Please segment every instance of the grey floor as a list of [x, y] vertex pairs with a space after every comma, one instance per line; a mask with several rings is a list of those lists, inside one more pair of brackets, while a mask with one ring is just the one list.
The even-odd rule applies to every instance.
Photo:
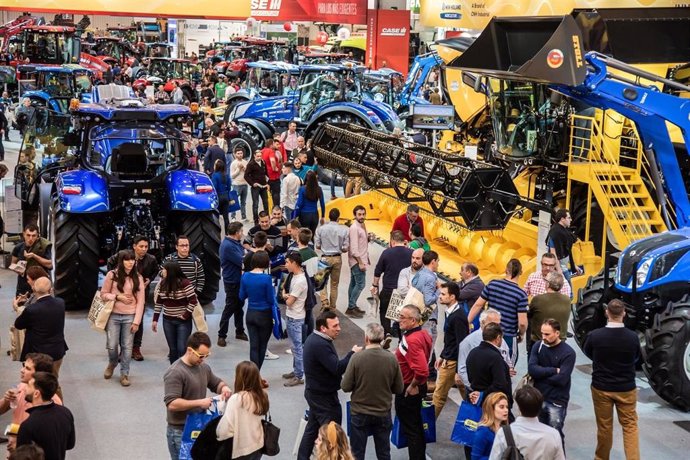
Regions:
[[[106, 381], [101, 376], [106, 363], [105, 336], [89, 328], [85, 312], [68, 312], [65, 332], [70, 349], [61, 369], [61, 382], [67, 407], [73, 412], [76, 422], [77, 446], [66, 456], [71, 459], [91, 460], [124, 459], [168, 459], [165, 435], [165, 413], [162, 378], [167, 366], [167, 348], [162, 331], [156, 334], [150, 331], [151, 310], [146, 314], [143, 352], [146, 359], [142, 362], [133, 362], [130, 375], [133, 386], [122, 388], [116, 379]], [[674, 410], [657, 397], [640, 373], [638, 380], [639, 396], [638, 409], [642, 458], [662, 460], [683, 457], [690, 447], [690, 414]], [[269, 391], [274, 423], [281, 428], [281, 459], [290, 459], [300, 418], [306, 408], [302, 387], [283, 388], [280, 374], [291, 370], [291, 356], [286, 354], [287, 342], [271, 339], [269, 349], [280, 356], [279, 360], [265, 362], [262, 373], [271, 385]], [[596, 443], [596, 431], [589, 389], [591, 362], [578, 350], [577, 366], [573, 376], [572, 394], [565, 428], [568, 459], [592, 459]], [[8, 325], [15, 319], [10, 303], [14, 293], [15, 277], [12, 272], [0, 269], [0, 334], [3, 346], [0, 355], [0, 392], [15, 385], [19, 379], [20, 364], [10, 360], [6, 353]], [[428, 446], [428, 456], [433, 459], [463, 459], [462, 448], [448, 441], [457, 410], [458, 393], [454, 391], [438, 422], [437, 429], [438, 442]], [[215, 372], [231, 383], [235, 366], [239, 361], [248, 359], [248, 344], [230, 339], [226, 348], [213, 347], [209, 363]], [[344, 330], [338, 348], [347, 349], [357, 342], [362, 343], [360, 330], [373, 318], [367, 317], [353, 321], [343, 316]], [[207, 307], [210, 334], [215, 338], [224, 296], [222, 290], [214, 307]], [[621, 430], [617, 426], [611, 459], [623, 459]], [[17, 144], [5, 143], [7, 150], [6, 159], [15, 160]], [[349, 277], [344, 273], [339, 290], [341, 300], [345, 298]], [[524, 375], [526, 364], [522, 347], [517, 376]], [[407, 459], [406, 450], [392, 449], [393, 459]], [[382, 250], [379, 246], [371, 245], [371, 252], [375, 260]], [[8, 413], [0, 416], [0, 426], [4, 428], [10, 418]], [[362, 295], [359, 307], [367, 309], [367, 303]], [[367, 458], [375, 458], [371, 442]], [[343, 404], [349, 395], [340, 393]], [[1, 445], [0, 455], [4, 458], [5, 448]], [[14, 161], [7, 161], [12, 168]], [[368, 272], [369, 284], [372, 274]]]

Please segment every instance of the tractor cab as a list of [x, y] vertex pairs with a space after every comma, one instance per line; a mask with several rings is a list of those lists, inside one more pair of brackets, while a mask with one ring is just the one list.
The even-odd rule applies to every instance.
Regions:
[[95, 39], [95, 45], [92, 50], [94, 54], [102, 59], [103, 61], [112, 66], [116, 63], [122, 65], [126, 63], [130, 65], [134, 63], [137, 55], [137, 51], [128, 41], [115, 37], [100, 37]]
[[28, 59], [30, 63], [53, 64], [59, 65], [72, 63], [76, 62], [80, 47], [79, 40], [75, 35], [75, 29], [72, 27], [60, 26], [34, 26], [23, 29], [21, 37], [22, 40], [20, 49], [18, 50], [24, 59]]
[[405, 82], [403, 74], [387, 67], [382, 69], [365, 71], [360, 75], [360, 90], [364, 98], [379, 102], [385, 103], [397, 110], [400, 105], [400, 96]]
[[135, 43], [137, 38], [137, 28], [134, 26], [111, 26], [106, 29], [109, 36], [123, 39], [128, 41], [131, 43]]
[[248, 64], [247, 91], [250, 95], [250, 100], [257, 95], [264, 97], [268, 97], [284, 95], [286, 96], [297, 91], [298, 87], [299, 66], [280, 62], [259, 61]]
[[165, 58], [172, 58], [172, 45], [168, 43], [148, 43], [144, 46], [146, 46], [145, 57], [152, 58], [156, 58], [160, 57]]
[[346, 74], [343, 66], [331, 65], [306, 65], [301, 67], [301, 71], [299, 83], [298, 104], [298, 114], [300, 119], [309, 119], [318, 106], [336, 101], [345, 101], [347, 91], [353, 92], [355, 89], [354, 79], [349, 79], [349, 85], [346, 81]]

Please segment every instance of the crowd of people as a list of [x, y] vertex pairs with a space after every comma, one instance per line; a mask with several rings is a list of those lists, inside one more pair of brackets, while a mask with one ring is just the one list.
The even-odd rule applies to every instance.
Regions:
[[[99, 296], [115, 305], [106, 326], [107, 363], [103, 377], [110, 380], [119, 365], [121, 386], [130, 387], [130, 360], [144, 360], [141, 348], [145, 304], [153, 279], [161, 277], [153, 296], [154, 313], [151, 328], [155, 333], [161, 320], [168, 347], [170, 367], [164, 375], [168, 446], [171, 458], [177, 459], [187, 414], [211, 407], [207, 389], [229, 402], [217, 429], [217, 440], [232, 439], [232, 458], [260, 459], [264, 439], [258, 427], [270, 408], [270, 384], [260, 376], [264, 360], [279, 358], [267, 349], [274, 325], [273, 311], [278, 302], [285, 304], [286, 332], [293, 360], [283, 376], [285, 388], [302, 386], [309, 411], [297, 458], [364, 458], [368, 436], [373, 436], [377, 459], [389, 458], [393, 405], [412, 460], [425, 459], [426, 447], [422, 406], [428, 399], [438, 419], [454, 386], [465, 404], [481, 405], [482, 413], [473, 442], [465, 445], [465, 458], [499, 458], [516, 446], [525, 458], [565, 458], [564, 429], [576, 356], [567, 335], [572, 289], [564, 274], [571, 267], [568, 242], [558, 246], [559, 228], [553, 228], [540, 268], [521, 286], [522, 265], [518, 259], [509, 260], [503, 278], [483, 283], [476, 263], [463, 263], [459, 283], [442, 281], [437, 275], [439, 256], [424, 237], [424, 223], [417, 205], [411, 205], [392, 225], [390, 243], [374, 265], [371, 292], [379, 301], [379, 321], [365, 325], [362, 346], [355, 345], [341, 358], [333, 345], [341, 330], [339, 311], [356, 320], [365, 316], [359, 305], [371, 264], [365, 207], [355, 206], [350, 227], [343, 226], [338, 208], [330, 209], [327, 224], [323, 218], [322, 196], [308, 196], [307, 186], [300, 186], [301, 201], [311, 201], [313, 208], [296, 205], [291, 216], [284, 215], [285, 206], [264, 207], [245, 237], [243, 222], [227, 220], [220, 255], [226, 299], [217, 334], [217, 346], [227, 347], [230, 318], [234, 319], [235, 339], [249, 342], [249, 359], [238, 364], [233, 388], [214, 374], [205, 362], [212, 345], [209, 334], [193, 331], [192, 316], [205, 282], [204, 269], [183, 234], [177, 237], [176, 250], [164, 258], [160, 266], [148, 252], [148, 239], [137, 236], [131, 248], [112, 256]], [[14, 262], [25, 261], [26, 270], [18, 275], [15, 329], [27, 331], [22, 352], [21, 385], [4, 393], [0, 413], [13, 410], [12, 450], [42, 448], [47, 458], [64, 458], [64, 452], [75, 445], [74, 417], [63, 405], [58, 379], [61, 362], [68, 351], [64, 333], [64, 302], [50, 293], [51, 244], [30, 224], [12, 254]], [[639, 355], [639, 339], [623, 326], [625, 304], [614, 300], [606, 307], [607, 326], [589, 334], [584, 351], [593, 358], [592, 394], [597, 425], [596, 458], [607, 458], [612, 447], [612, 413], [616, 407], [623, 430], [627, 458], [639, 458], [634, 365]], [[513, 390], [518, 343], [526, 341], [528, 371], [533, 383]], [[414, 290], [420, 300], [404, 305], [392, 321], [389, 310], [392, 295], [407, 296]], [[345, 435], [339, 390], [350, 392], [350, 432]], [[345, 261], [351, 272], [347, 300], [339, 301], [337, 292]], [[315, 274], [323, 261], [331, 267], [330, 278], [317, 295]], [[554, 227], [566, 224], [571, 216], [564, 209]], [[436, 336], [439, 321], [443, 326], [443, 339]], [[303, 224], [299, 218], [313, 224], [315, 231]], [[521, 416], [513, 416], [515, 402]], [[389, 352], [393, 339], [398, 345]]]

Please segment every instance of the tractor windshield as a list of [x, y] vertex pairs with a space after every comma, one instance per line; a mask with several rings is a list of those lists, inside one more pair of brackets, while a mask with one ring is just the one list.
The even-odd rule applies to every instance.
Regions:
[[68, 98], [75, 97], [76, 92], [71, 74], [67, 72], [45, 72], [41, 74], [41, 81], [39, 85], [45, 91], [53, 97], [60, 98]]
[[75, 71], [74, 73], [76, 88], [78, 93], [86, 93], [91, 92], [93, 84], [89, 71]]
[[193, 67], [189, 62], [160, 59], [161, 60], [152, 60], [149, 66], [149, 74], [166, 80], [169, 79], [181, 79], [192, 80], [193, 74]]
[[23, 44], [23, 56], [33, 63], [63, 64], [70, 63], [70, 51], [72, 48], [72, 34], [64, 32], [54, 32], [26, 30], [26, 35]]
[[182, 133], [172, 128], [157, 124], [143, 125], [138, 122], [135, 126], [132, 122], [112, 125], [100, 125], [91, 129], [90, 137], [92, 144], [87, 154], [88, 163], [91, 167], [102, 170], [109, 174], [117, 175], [121, 178], [146, 180], [154, 178], [179, 167], [182, 162], [184, 149], [184, 137]]
[[[288, 93], [290, 80], [288, 73], [283, 69], [270, 69], [253, 67], [249, 69], [247, 81], [247, 89], [256, 91], [263, 96], [275, 96]], [[293, 91], [296, 90], [296, 79], [295, 79]]]
[[171, 47], [167, 45], [163, 44], [151, 44], [147, 46], [147, 57], [171, 57]]
[[345, 85], [344, 76], [342, 73], [331, 71], [324, 71], [322, 72], [303, 72], [301, 76], [301, 82], [300, 86], [301, 90], [299, 109], [301, 119], [308, 119], [311, 114], [317, 106], [329, 103], [335, 101], [340, 101], [344, 100]]

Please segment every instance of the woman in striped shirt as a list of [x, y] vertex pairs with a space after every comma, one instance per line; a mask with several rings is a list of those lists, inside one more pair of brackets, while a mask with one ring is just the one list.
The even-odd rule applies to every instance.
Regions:
[[175, 262], [170, 261], [165, 263], [161, 272], [162, 279], [159, 286], [159, 291], [155, 299], [154, 315], [151, 329], [156, 333], [159, 318], [162, 311], [164, 332], [169, 348], [169, 360], [171, 364], [186, 353], [187, 341], [192, 332], [192, 313], [198, 301], [192, 283], [186, 278], [179, 265]]

